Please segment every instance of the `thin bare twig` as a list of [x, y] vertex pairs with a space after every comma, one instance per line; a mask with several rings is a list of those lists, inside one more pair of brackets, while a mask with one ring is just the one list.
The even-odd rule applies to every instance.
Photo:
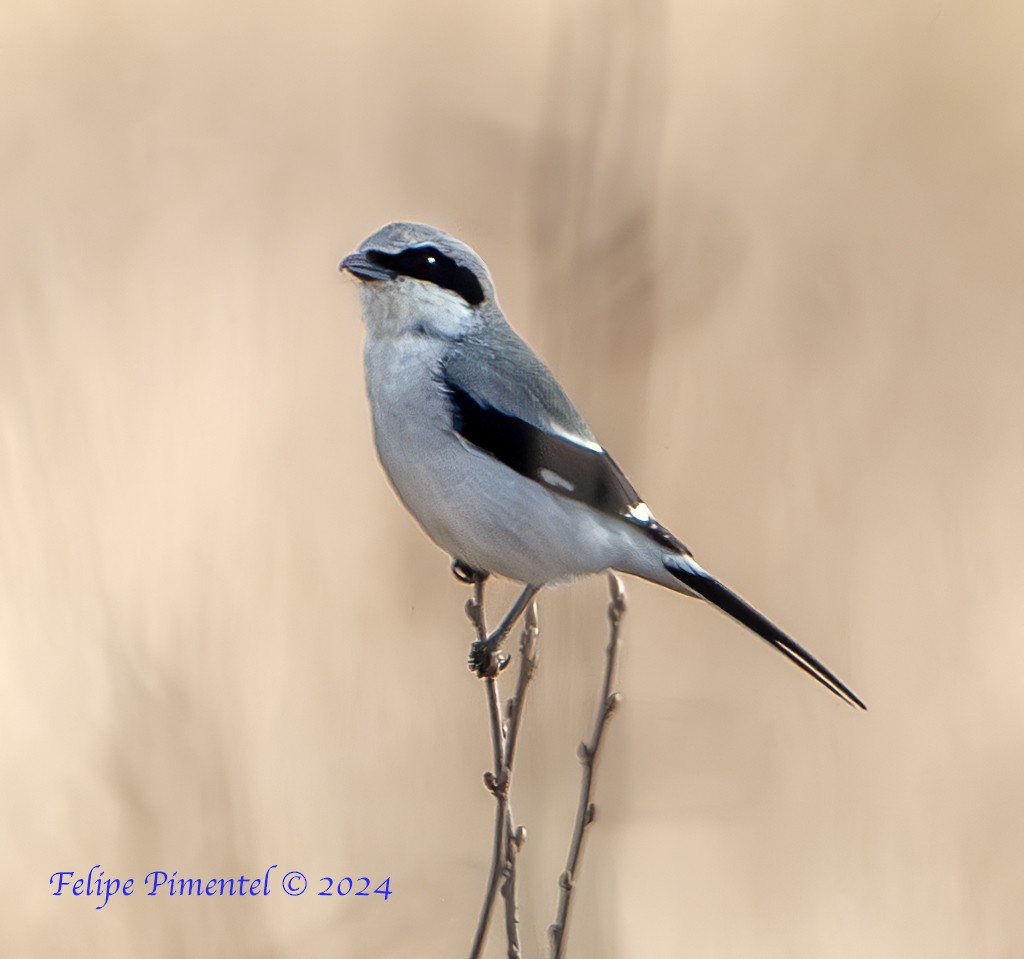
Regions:
[[[495, 812], [495, 825], [491, 864], [484, 900], [470, 952], [470, 959], [478, 959], [482, 950], [497, 888], [503, 849], [505, 826], [505, 798], [496, 791], [495, 787], [498, 775], [504, 766], [504, 747], [500, 706], [495, 676], [485, 676], [484, 680], [490, 724], [495, 773], [485, 772], [484, 781], [499, 802]], [[466, 604], [466, 613], [474, 628], [479, 643], [485, 642], [487, 635], [483, 602], [484, 578], [477, 576], [472, 580], [473, 594]]]
[[538, 621], [536, 603], [531, 603], [527, 610], [520, 645], [520, 660], [515, 693], [508, 702], [506, 711], [505, 762], [502, 771], [503, 784], [506, 791], [506, 813], [504, 859], [502, 893], [505, 903], [506, 930], [509, 959], [519, 959], [521, 952], [518, 933], [518, 905], [516, 885], [516, 869], [518, 853], [526, 838], [524, 826], [515, 826], [510, 797], [512, 769], [524, 710], [526, 690], [537, 668]]
[[[500, 876], [505, 878], [500, 887], [505, 903], [506, 930], [509, 959], [519, 959], [521, 952], [518, 929], [518, 908], [516, 892], [516, 858], [520, 847], [525, 840], [525, 829], [515, 826], [510, 803], [512, 764], [522, 718], [526, 690], [536, 668], [537, 620], [535, 603], [528, 608], [521, 643], [521, 655], [515, 694], [507, 704], [507, 720], [503, 720], [496, 675], [483, 675], [488, 707], [495, 772], [485, 772], [484, 783], [496, 799], [494, 836], [490, 871], [481, 912], [470, 953], [470, 959], [478, 959], [484, 944]], [[483, 578], [475, 578], [473, 582], [473, 597], [466, 603], [466, 612], [475, 629], [478, 644], [486, 641], [487, 636], [483, 605]]]
[[560, 894], [556, 918], [549, 930], [552, 959], [562, 959], [566, 934], [567, 920], [586, 828], [594, 819], [596, 807], [590, 800], [595, 766], [606, 725], [621, 699], [620, 694], [611, 690], [614, 679], [620, 645], [620, 623], [626, 608], [624, 586], [615, 572], [608, 572], [611, 600], [608, 607], [609, 639], [606, 651], [606, 662], [601, 695], [593, 732], [589, 743], [580, 742], [578, 756], [583, 767], [578, 808], [565, 871], [559, 878]]
[[514, 761], [519, 732], [521, 727], [525, 694], [528, 686], [537, 668], [538, 618], [536, 603], [532, 603], [526, 613], [523, 631], [520, 642], [520, 662], [515, 693], [507, 704], [508, 722], [508, 730], [506, 756], [506, 763], [510, 770]]

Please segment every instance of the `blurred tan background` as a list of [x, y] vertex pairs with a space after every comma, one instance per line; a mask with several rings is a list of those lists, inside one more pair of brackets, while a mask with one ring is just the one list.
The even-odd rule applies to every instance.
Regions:
[[[1024, 383], [1024, 70], [1024, 14], [1011, 4], [765, 2], [342, 3], [13, 2], [0, 9], [0, 654], [4, 840], [0, 954], [13, 957], [452, 957], [467, 953], [487, 870], [493, 804], [480, 782], [490, 757], [482, 690], [466, 670], [465, 590], [394, 499], [374, 458], [362, 381], [358, 295], [336, 262], [386, 220], [431, 221], [473, 244], [489, 263], [509, 318], [546, 359], [660, 517], [713, 569], [817, 653], [870, 704], [859, 716], [713, 610], [633, 582], [620, 684], [626, 702], [610, 728], [569, 943], [574, 957], [1024, 957]], [[578, 788], [574, 745], [590, 726], [604, 647], [605, 584], [598, 578], [543, 597], [541, 667], [529, 706], [514, 805], [530, 836], [521, 858], [525, 954], [543, 955]], [[50, 873], [97, 864], [120, 878], [159, 869], [206, 877], [277, 870], [392, 879], [392, 899], [130, 899], [109, 904], [49, 896]], [[494, 612], [514, 594], [508, 584], [490, 591]], [[505, 955], [499, 919], [487, 954]]]

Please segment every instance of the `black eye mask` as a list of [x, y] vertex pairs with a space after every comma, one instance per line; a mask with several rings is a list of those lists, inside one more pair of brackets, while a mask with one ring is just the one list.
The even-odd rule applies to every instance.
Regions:
[[459, 265], [449, 257], [432, 246], [411, 247], [395, 255], [375, 250], [365, 251], [366, 259], [375, 265], [401, 275], [430, 282], [459, 295], [471, 306], [479, 305], [484, 299], [484, 292], [478, 279], [469, 268]]

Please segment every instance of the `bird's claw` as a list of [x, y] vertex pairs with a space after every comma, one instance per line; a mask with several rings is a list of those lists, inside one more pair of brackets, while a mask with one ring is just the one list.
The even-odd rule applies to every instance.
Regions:
[[456, 579], [465, 584], [472, 585], [483, 582], [488, 578], [489, 574], [475, 569], [459, 559], [453, 559], [451, 566], [452, 572]]
[[511, 658], [489, 639], [487, 640], [478, 640], [471, 645], [468, 660], [468, 668], [480, 678], [494, 677], [507, 667]]

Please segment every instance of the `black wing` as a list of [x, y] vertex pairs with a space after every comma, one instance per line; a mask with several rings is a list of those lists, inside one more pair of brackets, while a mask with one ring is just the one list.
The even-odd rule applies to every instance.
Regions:
[[440, 381], [451, 402], [452, 427], [463, 440], [491, 456], [521, 475], [544, 486], [551, 491], [583, 503], [597, 511], [635, 525], [667, 548], [688, 553], [686, 548], [650, 516], [648, 509], [614, 460], [604, 449], [588, 440], [575, 440], [550, 431], [480, 401], [443, 373]]

